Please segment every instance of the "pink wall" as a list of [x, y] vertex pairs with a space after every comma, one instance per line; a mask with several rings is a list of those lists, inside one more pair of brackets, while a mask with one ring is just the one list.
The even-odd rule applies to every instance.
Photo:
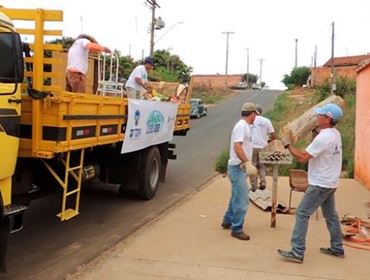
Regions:
[[355, 149], [355, 179], [365, 186], [370, 190], [370, 63], [359, 71], [357, 77], [357, 86], [356, 109]]
[[[225, 88], [225, 75], [194, 75], [192, 76], [193, 80], [193, 88], [196, 89], [202, 89], [207, 90], [205, 89], [221, 88]], [[227, 79], [228, 87], [238, 84], [240, 81], [241, 83], [242, 75], [238, 74], [240, 75], [228, 75], [228, 81]]]
[[[318, 67], [316, 68], [312, 68], [311, 71], [311, 86], [316, 86], [321, 85], [327, 80], [330, 84], [330, 80], [331, 68], [323, 67]], [[334, 72], [335, 76], [339, 76], [343, 77], [346, 76], [351, 79], [355, 80], [357, 75], [357, 66], [348, 66], [344, 67], [336, 67], [334, 68]]]

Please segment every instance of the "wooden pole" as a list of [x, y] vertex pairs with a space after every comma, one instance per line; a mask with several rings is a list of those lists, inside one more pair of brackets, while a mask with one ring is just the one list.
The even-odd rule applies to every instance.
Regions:
[[277, 196], [278, 178], [278, 166], [279, 165], [275, 164], [273, 166], [273, 176], [272, 195], [272, 199], [271, 218], [271, 223], [270, 227], [273, 228], [277, 227], [276, 226], [276, 221], [277, 203]]

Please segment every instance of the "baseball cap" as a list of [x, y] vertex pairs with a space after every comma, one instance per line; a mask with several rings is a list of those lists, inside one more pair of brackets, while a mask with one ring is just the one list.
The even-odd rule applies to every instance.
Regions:
[[259, 115], [260, 114], [257, 109], [255, 104], [253, 103], [244, 103], [243, 108], [242, 106], [242, 111], [251, 112], [255, 112]]
[[324, 115], [328, 116], [329, 117], [335, 121], [339, 121], [342, 117], [343, 116], [343, 112], [341, 108], [337, 105], [333, 103], [329, 103], [319, 108], [315, 108], [314, 110], [317, 114]]
[[147, 58], [146, 56], [144, 63], [145, 61], [145, 65], [146, 63], [150, 64], [154, 66], [155, 64], [154, 59], [152, 57], [148, 56]]

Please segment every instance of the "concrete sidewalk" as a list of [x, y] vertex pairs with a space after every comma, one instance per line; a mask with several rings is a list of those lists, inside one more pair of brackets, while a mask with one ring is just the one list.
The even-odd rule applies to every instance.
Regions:
[[[304, 264], [297, 264], [284, 261], [276, 252], [277, 248], [288, 249], [290, 245], [290, 238], [294, 221], [294, 215], [284, 214], [277, 215], [277, 228], [270, 228], [270, 212], [264, 212], [251, 203], [248, 211], [245, 227], [247, 233], [251, 235], [251, 241], [241, 241], [231, 237], [229, 230], [223, 230], [220, 225], [230, 194], [230, 184], [227, 177], [217, 176], [200, 191], [168, 211], [156, 220], [146, 226], [88, 265], [79, 268], [79, 272], [67, 277], [67, 279], [213, 279], [255, 279], [259, 280], [282, 279], [290, 280], [295, 279], [370, 279], [370, 251], [345, 247], [346, 259], [339, 259], [321, 254], [318, 248], [329, 246], [329, 235], [326, 229], [325, 221], [320, 212], [318, 221], [314, 216], [310, 220]], [[342, 179], [336, 195], [337, 207], [340, 217], [349, 214], [367, 220], [364, 203], [370, 201], [370, 192], [352, 179]], [[288, 177], [280, 177], [278, 188], [279, 201], [287, 202], [289, 193]], [[293, 205], [297, 205], [302, 194], [293, 192]], [[267, 184], [271, 187], [271, 177]]]

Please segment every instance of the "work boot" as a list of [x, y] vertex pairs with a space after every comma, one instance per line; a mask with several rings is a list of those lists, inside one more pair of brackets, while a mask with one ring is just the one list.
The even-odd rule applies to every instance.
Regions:
[[241, 240], [246, 240], [244, 241], [250, 240], [250, 236], [242, 231], [243, 232], [231, 232], [231, 236]]
[[345, 257], [344, 252], [338, 252], [334, 251], [330, 248], [320, 248], [320, 252], [324, 254], [340, 258], [344, 258]]
[[297, 254], [292, 251], [286, 251], [279, 249], [277, 251], [281, 256], [287, 260], [292, 261], [298, 263], [302, 263], [303, 261], [303, 256], [301, 256]]
[[231, 228], [231, 224], [230, 223], [222, 222], [221, 226], [222, 226], [223, 229], [230, 229]]

